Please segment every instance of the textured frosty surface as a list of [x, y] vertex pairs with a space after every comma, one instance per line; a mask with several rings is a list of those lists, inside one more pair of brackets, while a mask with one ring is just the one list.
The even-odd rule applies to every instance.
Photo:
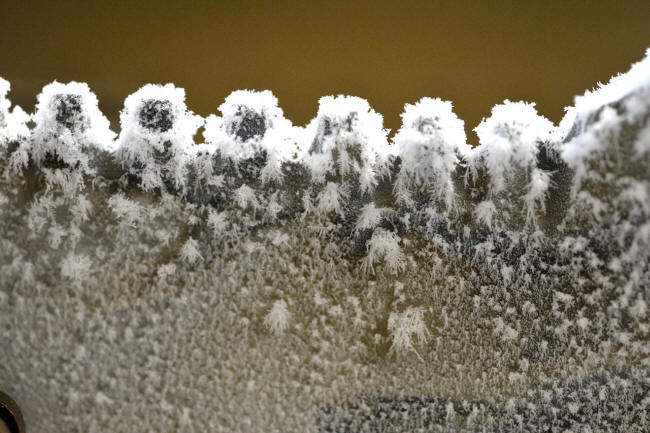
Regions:
[[506, 101], [478, 126], [479, 146], [468, 146], [463, 125], [448, 102], [427, 98], [405, 108], [402, 127], [390, 144], [380, 116], [360, 97], [324, 97], [314, 120], [304, 128], [291, 125], [270, 92], [234, 92], [205, 123], [204, 143], [196, 145], [194, 136], [204, 121], [186, 109], [182, 88], [148, 85], [126, 99], [119, 137], [115, 138], [88, 87], [78, 83], [46, 85], [29, 130], [27, 115], [7, 102], [8, 84], [0, 80], [0, 359], [0, 387], [21, 402], [30, 431], [202, 431], [583, 431], [649, 431], [650, 395], [650, 59], [646, 58], [606, 86], [579, 98], [558, 127], [537, 114], [533, 104]]

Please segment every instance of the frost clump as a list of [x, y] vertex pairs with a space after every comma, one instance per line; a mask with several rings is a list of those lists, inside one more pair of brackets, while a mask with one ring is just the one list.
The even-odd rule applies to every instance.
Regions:
[[61, 275], [75, 282], [79, 282], [88, 278], [92, 270], [92, 261], [87, 256], [70, 253], [62, 260], [60, 267], [61, 269]]
[[394, 138], [401, 160], [401, 166], [395, 185], [395, 193], [398, 200], [402, 203], [410, 206], [414, 205], [414, 196], [418, 191], [436, 201], [445, 210], [451, 210], [455, 199], [454, 174], [457, 166], [471, 150], [466, 141], [463, 121], [459, 119], [453, 111], [451, 102], [435, 98], [423, 98], [415, 104], [406, 104], [402, 116], [402, 126]]
[[114, 144], [115, 133], [110, 130], [110, 124], [107, 118], [99, 111], [97, 98], [86, 83], [71, 82], [66, 84], [55, 82], [45, 86], [39, 95], [33, 120], [36, 126], [32, 132], [31, 149], [31, 155], [35, 163], [40, 166], [46, 163], [53, 163], [60, 162], [71, 168], [79, 169], [85, 173], [94, 173], [93, 158], [99, 152], [112, 152]]
[[334, 182], [328, 182], [317, 197], [317, 210], [325, 214], [332, 212], [335, 212], [336, 214], [343, 215], [343, 210], [342, 205], [345, 198], [339, 190], [339, 186]]
[[107, 202], [108, 206], [115, 215], [116, 218], [120, 223], [130, 227], [136, 227], [139, 222], [144, 211], [139, 204], [125, 197], [123, 193], [119, 193], [110, 197]]
[[117, 158], [130, 174], [138, 179], [141, 187], [147, 191], [160, 190], [183, 191], [186, 183], [188, 153], [194, 144], [193, 137], [204, 120], [187, 109], [185, 102], [185, 90], [172, 84], [160, 85], [148, 84], [126, 98], [120, 120], [122, 130], [118, 140]]
[[264, 324], [271, 332], [277, 336], [282, 335], [288, 326], [291, 315], [288, 309], [286, 301], [282, 300], [276, 300], [271, 309], [264, 319]]
[[391, 153], [387, 138], [388, 130], [383, 128], [383, 117], [372, 109], [365, 99], [355, 97], [339, 95], [320, 98], [318, 114], [305, 129], [305, 141], [311, 141], [306, 161], [311, 170], [312, 178], [319, 183], [328, 180], [342, 181], [352, 176], [358, 177], [359, 185], [362, 192], [367, 192], [373, 189]]
[[644, 59], [633, 65], [627, 73], [613, 77], [607, 85], [602, 85], [597, 89], [575, 99], [575, 106], [567, 109], [567, 114], [560, 124], [565, 144], [561, 155], [575, 173], [571, 192], [574, 204], [568, 213], [575, 221], [588, 216], [591, 222], [602, 222], [607, 215], [629, 215], [628, 219], [647, 222], [650, 215], [648, 200], [650, 188], [650, 179], [647, 168], [650, 163], [650, 125], [648, 113], [650, 108], [650, 49]]
[[388, 320], [388, 329], [391, 333], [393, 338], [392, 344], [390, 348], [390, 352], [403, 354], [412, 351], [417, 355], [420, 360], [423, 360], [415, 348], [414, 341], [418, 341], [422, 344], [426, 343], [429, 332], [423, 318], [424, 313], [421, 308], [410, 307], [401, 313], [393, 312], [391, 313]]
[[403, 271], [406, 265], [405, 257], [399, 245], [400, 238], [397, 234], [378, 227], [374, 232], [370, 240], [367, 241], [367, 254], [362, 264], [362, 270], [366, 273], [370, 271], [374, 272], [374, 265], [383, 260], [389, 272], [393, 274]]
[[[285, 175], [284, 164], [297, 158], [298, 148], [296, 129], [284, 116], [276, 97], [268, 90], [259, 92], [243, 90], [231, 93], [219, 108], [224, 117], [212, 115], [207, 118], [204, 134], [205, 144], [199, 147], [192, 161], [192, 200], [197, 203], [209, 203], [221, 211], [235, 205], [241, 208], [263, 208], [267, 210], [264, 217], [267, 221], [275, 220], [279, 212], [278, 206], [284, 195], [278, 188]], [[249, 225], [240, 218], [244, 226]]]
[[[597, 116], [600, 110], [609, 105], [622, 101], [621, 120], [630, 123], [635, 123], [641, 117], [647, 116], [648, 98], [650, 91], [650, 48], [646, 50], [645, 57], [640, 61], [632, 65], [629, 71], [616, 75], [605, 85], [601, 84], [595, 89], [575, 98], [574, 106], [565, 108], [566, 114], [560, 124], [560, 128], [566, 142], [583, 133]], [[572, 149], [566, 154], [570, 157], [574, 151], [584, 155], [591, 150], [593, 146], [597, 146], [598, 142], [591, 142], [592, 146], [588, 146], [581, 149]]]
[[502, 104], [493, 107], [491, 116], [480, 123], [475, 129], [479, 139], [479, 146], [473, 150], [469, 159], [470, 176], [474, 185], [482, 192], [478, 193], [482, 199], [493, 201], [497, 209], [503, 213], [504, 218], [516, 221], [523, 210], [525, 221], [532, 221], [537, 208], [543, 210], [545, 197], [551, 184], [551, 174], [537, 167], [537, 157], [540, 146], [546, 146], [555, 136], [555, 128], [552, 122], [537, 113], [534, 103], [506, 101]]
[[278, 100], [270, 90], [258, 91], [240, 90], [231, 93], [219, 107], [223, 117], [212, 115], [207, 118], [204, 136], [207, 144], [213, 146], [223, 157], [238, 161], [252, 158], [260, 152], [266, 152], [268, 157], [279, 161], [289, 159], [294, 155], [297, 149], [295, 143], [293, 129], [291, 122], [285, 118], [282, 110], [278, 105]]
[[180, 249], [180, 259], [189, 265], [194, 265], [199, 261], [203, 260], [199, 247], [199, 243], [193, 238], [189, 238]]
[[359, 216], [355, 228], [356, 234], [365, 230], [373, 230], [379, 225], [383, 218], [383, 214], [387, 212], [388, 209], [382, 208], [377, 208], [374, 203], [369, 203], [362, 207], [360, 211]]
[[23, 142], [29, 135], [29, 130], [26, 124], [29, 120], [29, 115], [23, 111], [22, 107], [16, 106], [11, 111], [11, 101], [7, 99], [7, 95], [10, 89], [10, 83], [6, 80], [0, 77], [0, 149], [8, 149], [9, 144], [18, 145], [18, 142]]

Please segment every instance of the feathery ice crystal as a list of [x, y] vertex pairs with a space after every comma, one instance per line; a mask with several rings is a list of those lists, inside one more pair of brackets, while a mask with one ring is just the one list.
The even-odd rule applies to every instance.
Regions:
[[222, 118], [212, 115], [207, 118], [204, 136], [207, 144], [215, 146], [222, 157], [226, 157], [238, 161], [253, 158], [258, 152], [265, 151], [270, 157], [280, 160], [289, 160], [296, 152], [293, 129], [290, 121], [284, 117], [283, 111], [278, 105], [278, 100], [269, 90], [261, 91], [252, 91], [240, 90], [231, 93], [219, 107], [222, 114]]
[[376, 186], [378, 177], [391, 152], [387, 139], [388, 131], [383, 128], [383, 117], [372, 109], [365, 99], [340, 95], [320, 98], [318, 114], [305, 129], [305, 142], [311, 141], [306, 159], [315, 181], [322, 182], [328, 179], [344, 179], [352, 175], [358, 176], [361, 192], [367, 192]]
[[35, 130], [27, 129], [28, 116], [5, 99], [9, 84], [0, 80], [0, 194], [0, 327], [7, 344], [0, 353], [0, 385], [26, 404], [28, 421], [37, 432], [67, 431], [72, 424], [82, 431], [361, 431], [649, 431], [650, 349], [650, 61], [648, 56], [626, 73], [575, 101], [558, 128], [538, 113], [533, 104], [504, 101], [475, 129], [481, 142], [472, 150], [450, 102], [429, 98], [405, 106], [402, 126], [390, 145], [381, 118], [363, 99], [343, 96], [322, 98], [316, 118], [304, 128], [290, 125], [271, 92], [234, 91], [220, 108], [222, 117], [209, 116], [202, 145], [193, 143], [201, 119], [186, 109], [182, 88], [148, 85], [126, 99], [116, 142], [86, 85], [54, 83], [39, 96]]
[[[438, 98], [423, 98], [415, 104], [406, 104], [402, 117], [402, 126], [394, 138], [395, 145], [398, 149], [401, 165], [395, 186], [395, 193], [398, 200], [408, 206], [414, 206], [413, 194], [420, 192], [439, 202], [443, 210], [450, 211], [457, 199], [454, 184], [454, 175], [458, 165], [470, 152], [471, 148], [466, 142], [464, 123], [453, 113], [451, 101], [443, 101]], [[432, 205], [426, 201], [425, 205]]]
[[10, 88], [10, 83], [6, 80], [0, 77], [0, 149], [8, 149], [11, 144], [12, 147], [18, 145], [18, 143], [26, 140], [30, 133], [27, 123], [30, 117], [21, 107], [16, 106], [11, 110], [11, 101], [7, 98]]
[[546, 195], [551, 183], [550, 173], [538, 167], [538, 154], [541, 147], [551, 146], [550, 142], [555, 139], [555, 127], [550, 121], [538, 114], [533, 104], [522, 102], [511, 102], [507, 100], [502, 104], [493, 107], [491, 116], [480, 123], [475, 129], [479, 139], [479, 146], [473, 149], [468, 160], [470, 183], [478, 189], [480, 199], [491, 202], [481, 204], [481, 208], [496, 208], [510, 226], [521, 227], [523, 222], [536, 224], [536, 211], [544, 207]]
[[120, 117], [121, 131], [118, 141], [117, 157], [130, 174], [137, 177], [142, 188], [147, 191], [158, 190], [183, 190], [185, 186], [188, 155], [194, 143], [193, 137], [204, 120], [186, 109], [184, 89], [178, 88], [171, 84], [161, 85], [148, 84], [126, 98]]
[[609, 224], [611, 218], [635, 220], [639, 222], [646, 221], [650, 212], [650, 130], [649, 118], [650, 92], [650, 48], [644, 59], [633, 65], [629, 72], [615, 77], [607, 84], [576, 98], [575, 106], [567, 109], [566, 116], [559, 125], [563, 136], [562, 158], [575, 174], [571, 192], [573, 199], [569, 214], [573, 221], [587, 219]]
[[104, 152], [109, 153], [113, 151], [115, 133], [111, 131], [109, 121], [99, 110], [97, 97], [91, 92], [86, 83], [71, 82], [66, 84], [55, 82], [46, 85], [38, 96], [38, 101], [33, 119], [35, 127], [32, 132], [30, 153], [36, 165], [40, 166], [59, 162], [68, 167], [77, 168], [86, 173], [94, 173], [94, 158], [100, 153]]

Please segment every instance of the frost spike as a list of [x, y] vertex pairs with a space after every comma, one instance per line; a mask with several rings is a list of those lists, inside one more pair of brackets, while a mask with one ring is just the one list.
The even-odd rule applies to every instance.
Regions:
[[120, 115], [121, 131], [118, 141], [117, 159], [146, 191], [169, 191], [184, 194], [186, 184], [188, 155], [195, 143], [193, 137], [203, 122], [202, 118], [187, 110], [185, 103], [185, 90], [170, 84], [163, 85], [147, 84], [124, 100], [124, 108]]
[[414, 104], [406, 104], [402, 117], [402, 126], [393, 140], [398, 150], [401, 161], [400, 170], [397, 176], [394, 193], [398, 202], [407, 206], [415, 206], [415, 200], [419, 201], [418, 207], [435, 206], [438, 212], [447, 213], [457, 205], [456, 176], [458, 165], [470, 152], [471, 148], [467, 145], [463, 122], [453, 113], [451, 102], [430, 98], [423, 98]]
[[27, 150], [29, 136], [30, 132], [27, 126], [30, 117], [21, 107], [16, 106], [11, 110], [11, 101], [6, 97], [10, 90], [10, 83], [6, 80], [0, 77], [0, 157], [10, 157], [9, 166], [10, 170], [17, 171], [19, 168], [28, 166], [29, 156]]
[[31, 156], [37, 166], [57, 164], [61, 163], [70, 168], [78, 169], [87, 174], [95, 173], [97, 158], [106, 158], [108, 153], [113, 152], [115, 133], [109, 129], [109, 120], [99, 111], [97, 98], [86, 83], [71, 82], [64, 84], [54, 81], [44, 87], [39, 95], [35, 113], [33, 117], [35, 124], [31, 139]]

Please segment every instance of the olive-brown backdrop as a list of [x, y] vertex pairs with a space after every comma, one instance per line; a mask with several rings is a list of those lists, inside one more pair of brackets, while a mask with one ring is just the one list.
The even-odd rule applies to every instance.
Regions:
[[583, 1], [498, 2], [490, 1], [463, 2], [385, 1], [274, 2], [158, 1], [116, 2], [0, 1], [0, 75], [12, 82], [11, 99], [31, 111], [41, 87], [51, 81], [87, 81], [100, 99], [100, 106], [117, 130], [118, 113], [126, 96], [143, 84], [172, 82], [186, 89], [189, 107], [203, 116], [214, 112], [230, 91], [237, 89], [272, 89], [289, 119], [302, 125], [315, 115], [319, 96], [343, 93], [366, 97], [374, 108], [383, 114], [387, 128], [398, 129], [403, 105], [425, 96], [437, 96], [453, 101], [457, 114], [465, 120], [468, 133], [489, 111], [491, 106], [505, 99], [535, 101], [540, 112], [557, 123], [562, 117], [564, 107], [572, 103], [573, 96], [623, 70], [642, 57], [650, 42], [650, 1], [589, 2]]

